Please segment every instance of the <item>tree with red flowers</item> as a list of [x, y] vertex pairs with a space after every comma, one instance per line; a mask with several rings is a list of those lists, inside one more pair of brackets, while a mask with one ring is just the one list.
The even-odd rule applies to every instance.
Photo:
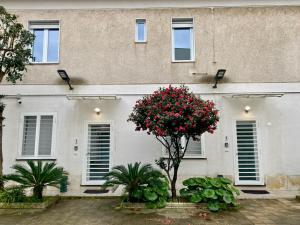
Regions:
[[[147, 131], [148, 135], [153, 134], [156, 138], [166, 149], [168, 157], [156, 160], [156, 162], [166, 173], [171, 185], [172, 199], [176, 198], [176, 184], [179, 166], [185, 155], [190, 139], [199, 140], [200, 136], [206, 132], [213, 133], [219, 120], [218, 113], [213, 102], [208, 100], [203, 100], [200, 98], [195, 96], [186, 86], [174, 87], [170, 85], [168, 88], [161, 88], [150, 95], [144, 97], [136, 102], [132, 112], [129, 117], [128, 121], [135, 122], [137, 131]], [[184, 144], [180, 139], [185, 138]]]

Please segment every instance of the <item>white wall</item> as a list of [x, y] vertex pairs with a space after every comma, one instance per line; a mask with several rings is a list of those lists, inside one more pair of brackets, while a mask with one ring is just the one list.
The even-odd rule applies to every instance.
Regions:
[[[55, 154], [58, 164], [66, 169], [70, 173], [71, 190], [75, 193], [79, 192], [86, 145], [84, 136], [85, 128], [85, 121], [113, 121], [114, 142], [111, 161], [113, 165], [126, 164], [130, 162], [140, 161], [144, 163], [152, 163], [161, 156], [161, 146], [155, 138], [143, 132], [136, 132], [133, 124], [126, 121], [135, 103], [142, 95], [119, 94], [121, 100], [104, 100], [100, 102], [93, 100], [69, 100], [64, 96], [22, 96], [22, 104], [18, 104], [15, 98], [5, 99], [6, 106], [5, 113], [3, 144], [4, 154], [4, 173], [13, 172], [10, 168], [15, 163], [18, 156], [20, 116], [23, 112], [57, 112], [57, 124]], [[203, 95], [203, 98], [210, 99], [216, 102], [221, 117], [216, 134], [204, 134], [205, 148], [207, 159], [184, 159], [179, 175], [181, 179], [193, 176], [208, 175], [213, 176], [220, 174], [234, 177], [235, 119], [256, 119], [259, 124], [260, 143], [263, 159], [262, 163], [264, 174], [271, 177], [284, 176], [296, 176], [296, 183], [300, 173], [300, 155], [298, 139], [300, 124], [300, 94], [290, 94], [286, 93], [280, 98], [276, 97], [256, 98], [233, 98], [228, 95], [220, 94]], [[242, 111], [246, 105], [251, 106], [251, 111], [247, 114]], [[100, 115], [96, 115], [93, 110], [98, 106], [102, 111]], [[228, 136], [229, 148], [224, 148], [225, 136]], [[78, 139], [79, 151], [74, 151], [75, 139]]]

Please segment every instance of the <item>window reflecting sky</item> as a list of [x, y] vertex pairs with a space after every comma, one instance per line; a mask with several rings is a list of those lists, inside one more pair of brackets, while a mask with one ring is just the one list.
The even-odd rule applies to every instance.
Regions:
[[141, 41], [145, 40], [145, 23], [140, 22], [137, 24], [138, 32], [138, 40]]
[[175, 48], [191, 48], [191, 45], [190, 28], [177, 28], [175, 29], [174, 30], [174, 40]]
[[34, 33], [35, 37], [33, 48], [33, 61], [36, 62], [42, 62], [43, 60], [43, 46], [44, 34], [44, 30], [42, 29], [35, 29], [33, 33]]
[[59, 30], [57, 29], [49, 29], [48, 36], [48, 46], [47, 61], [50, 62], [57, 62], [58, 60], [58, 50], [59, 34]]
[[[46, 60], [46, 62], [56, 62], [58, 61], [59, 39], [59, 29], [49, 29], [48, 32], [48, 38], [47, 49], [44, 49], [45, 34], [46, 36], [47, 34], [47, 30], [43, 29], [34, 29], [33, 34], [34, 32], [35, 38], [33, 46], [33, 61], [36, 62], [44, 62], [44, 60]], [[47, 58], [48, 59], [43, 59], [43, 56], [44, 50], [47, 54]]]

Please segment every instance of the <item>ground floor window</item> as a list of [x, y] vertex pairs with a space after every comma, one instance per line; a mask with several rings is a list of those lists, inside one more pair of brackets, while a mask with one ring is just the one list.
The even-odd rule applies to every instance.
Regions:
[[[203, 136], [197, 138], [200, 140], [196, 140], [194, 141], [191, 137], [190, 139], [187, 148], [184, 158], [201, 158], [205, 157], [204, 154]], [[184, 146], [186, 145], [186, 139], [187, 138], [183, 137], [181, 139], [181, 145]], [[168, 156], [168, 154], [167, 149], [163, 148], [163, 156]], [[170, 139], [168, 136], [167, 140], [169, 141]]]
[[54, 144], [54, 138], [55, 122], [56, 118], [55, 114], [51, 113], [39, 113], [35, 114], [24, 114], [22, 117], [22, 127], [21, 131], [22, 135], [21, 156], [24, 157], [46, 157], [53, 156]]

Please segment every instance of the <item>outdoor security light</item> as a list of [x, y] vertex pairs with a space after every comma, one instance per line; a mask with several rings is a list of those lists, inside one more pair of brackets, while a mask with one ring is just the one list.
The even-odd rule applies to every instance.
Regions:
[[247, 105], [247, 107], [246, 105], [244, 109], [246, 114], [247, 113], [251, 110], [251, 107]]
[[73, 88], [70, 83], [70, 79], [68, 75], [65, 70], [57, 70], [57, 71], [59, 75], [62, 79], [63, 80], [67, 83], [71, 91], [72, 89], [73, 91]]
[[219, 80], [220, 81], [222, 79], [223, 79], [224, 76], [226, 71], [225, 69], [220, 69], [216, 72], [218, 73], [215, 75], [215, 85], [214, 83], [213, 88], [217, 88], [217, 84]]
[[97, 107], [95, 108], [94, 109], [94, 110], [98, 116], [100, 114], [101, 110], [101, 109]]

